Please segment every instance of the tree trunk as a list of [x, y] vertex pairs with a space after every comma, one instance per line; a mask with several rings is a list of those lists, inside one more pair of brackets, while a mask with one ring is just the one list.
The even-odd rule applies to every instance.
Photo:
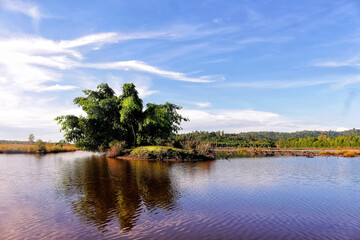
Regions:
[[136, 146], [136, 136], [133, 125], [131, 125], [132, 131], [133, 131], [134, 139], [134, 146]]

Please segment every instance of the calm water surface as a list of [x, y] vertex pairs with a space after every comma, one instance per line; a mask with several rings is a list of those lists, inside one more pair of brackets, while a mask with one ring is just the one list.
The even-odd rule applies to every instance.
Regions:
[[83, 152], [42, 155], [0, 155], [0, 239], [7, 239], [193, 239], [360, 239], [360, 158], [317, 157], [313, 158], [298, 157], [242, 158], [196, 163], [168, 163], [113, 160]]

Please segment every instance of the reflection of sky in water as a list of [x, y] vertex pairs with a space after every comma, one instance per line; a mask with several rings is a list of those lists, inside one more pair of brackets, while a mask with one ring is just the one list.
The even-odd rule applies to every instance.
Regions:
[[289, 185], [293, 184], [306, 185], [311, 183], [312, 186], [317, 185], [340, 185], [346, 187], [359, 184], [360, 178], [357, 173], [360, 166], [360, 162], [350, 158], [339, 158], [335, 157], [329, 158], [315, 158], [297, 157], [293, 158], [289, 157], [281, 157], [277, 158], [273, 158], [261, 158], [221, 160], [216, 161], [212, 167], [209, 174], [194, 167], [193, 173], [179, 164], [172, 169], [176, 179], [180, 179], [183, 187], [191, 187], [201, 189], [205, 188], [206, 185], [212, 188], [216, 187], [234, 189], [241, 189], [242, 191], [269, 188], [278, 188], [284, 185]]
[[233, 159], [194, 163], [170, 163], [135, 161], [125, 161], [92, 156], [84, 152], [76, 153], [52, 154], [43, 156], [21, 155], [0, 155], [0, 233], [3, 237], [20, 238], [37, 236], [38, 239], [57, 238], [128, 238], [185, 238], [189, 239], [204, 238], [293, 238], [297, 239], [312, 238], [332, 238], [351, 239], [359, 235], [360, 201], [360, 158], [326, 158], [284, 157]]

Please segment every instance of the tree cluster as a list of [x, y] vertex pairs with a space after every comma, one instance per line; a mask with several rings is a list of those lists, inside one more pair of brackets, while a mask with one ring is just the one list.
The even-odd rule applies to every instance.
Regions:
[[112, 142], [117, 141], [123, 141], [130, 147], [141, 145], [152, 145], [167, 139], [175, 134], [181, 129], [180, 125], [181, 121], [188, 121], [177, 112], [181, 107], [171, 103], [158, 104], [148, 103], [144, 109], [143, 102], [139, 97], [138, 93], [133, 83], [127, 83], [123, 85], [123, 91], [120, 96], [116, 96], [115, 92], [105, 83], [97, 85], [96, 91], [88, 90], [84, 90], [85, 97], [78, 97], [74, 99], [74, 104], [78, 105], [86, 114], [86, 116], [80, 116], [70, 115], [60, 116], [55, 119], [61, 126], [61, 131], [63, 131], [65, 140], [69, 142], [73, 142], [75, 146], [86, 150], [95, 151], [107, 149]]

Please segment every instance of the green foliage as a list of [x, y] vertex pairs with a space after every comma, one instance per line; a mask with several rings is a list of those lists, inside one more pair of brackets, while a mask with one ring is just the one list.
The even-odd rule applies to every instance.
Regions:
[[54, 144], [60, 147], [58, 148], [61, 150], [62, 150], [64, 145], [65, 143], [66, 145], [66, 141], [65, 140], [61, 140], [56, 143]]
[[115, 140], [109, 144], [110, 148], [107, 151], [107, 157], [113, 158], [120, 155], [125, 151], [126, 143], [125, 141], [121, 141]]
[[196, 131], [196, 132], [178, 135], [174, 139], [175, 143], [181, 142], [184, 148], [196, 148], [196, 145], [201, 142], [209, 142], [214, 147], [276, 147], [276, 140], [269, 138], [261, 138], [252, 134], [247, 134], [243, 133], [237, 134], [226, 134], [220, 131], [216, 132], [200, 132]]
[[127, 132], [126, 139], [127, 142], [132, 142], [135, 147], [137, 140], [137, 136], [138, 130], [143, 118], [143, 113], [142, 111], [143, 107], [142, 100], [140, 99], [133, 83], [124, 84], [123, 89], [123, 94], [120, 98], [120, 103], [121, 107], [120, 112], [120, 123], [122, 123]]
[[199, 143], [196, 147], [196, 150], [200, 153], [204, 155], [209, 155], [211, 153], [212, 147], [210, 143], [206, 143], [202, 142], [203, 143]]
[[44, 142], [40, 139], [38, 140], [37, 140], [35, 144], [36, 150], [38, 152], [46, 152], [46, 147], [45, 142]]
[[131, 157], [139, 158], [143, 159], [162, 160], [167, 160], [172, 159], [181, 161], [186, 160], [192, 160], [196, 159], [199, 160], [203, 160], [212, 159], [212, 156], [208, 155], [201, 154], [196, 151], [180, 149], [171, 147], [157, 146], [142, 146], [144, 147], [139, 147], [132, 150], [130, 154]]
[[72, 115], [60, 116], [55, 119], [61, 126], [61, 131], [64, 132], [64, 137], [67, 142], [73, 142], [75, 146], [87, 150], [94, 151], [105, 150], [110, 147], [110, 143], [114, 141], [124, 141], [128, 147], [150, 143], [153, 143], [159, 140], [167, 140], [179, 130], [181, 121], [186, 119], [180, 116], [177, 112], [181, 107], [170, 103], [160, 104], [148, 104], [145, 112], [143, 109], [143, 104], [133, 83], [124, 84], [122, 94], [118, 98], [112, 89], [105, 83], [99, 85], [95, 91], [89, 90], [84, 90], [85, 97], [79, 97], [74, 99], [74, 104], [78, 105], [86, 114], [86, 116], [76, 116]]
[[341, 136], [334, 138], [330, 138], [324, 135], [320, 135], [319, 137], [296, 138], [287, 139], [283, 139], [279, 140], [279, 145], [280, 147], [289, 148], [339, 148], [337, 147], [344, 148], [359, 148], [360, 146], [360, 136]]
[[194, 151], [199, 153], [203, 155], [210, 155], [213, 148], [212, 144], [209, 142], [201, 142], [199, 141], [194, 138], [189, 138], [191, 139], [183, 140], [184, 141], [175, 140], [171, 141], [171, 143], [174, 147], [178, 147], [184, 149]]
[[167, 102], [164, 104], [158, 104], [160, 105], [150, 103], [146, 105], [147, 107], [144, 113], [144, 118], [142, 123], [140, 126], [140, 132], [141, 134], [139, 140], [142, 144], [151, 145], [161, 143], [160, 139], [168, 139], [174, 133], [176, 133], [181, 129], [180, 126], [181, 121], [188, 121], [188, 119], [182, 117], [177, 111], [181, 109], [181, 107]]

